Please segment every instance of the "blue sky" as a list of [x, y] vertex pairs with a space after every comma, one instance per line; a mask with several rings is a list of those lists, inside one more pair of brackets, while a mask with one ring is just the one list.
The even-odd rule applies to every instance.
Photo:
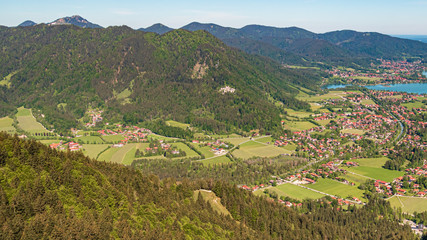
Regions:
[[161, 23], [174, 28], [178, 28], [191, 22], [216, 23], [220, 25], [240, 28], [249, 24], [257, 24], [282, 27], [298, 26], [317, 33], [321, 33], [334, 30], [351, 29], [359, 31], [374, 31], [389, 34], [410, 34], [427, 35], [427, 0], [280, 0], [261, 1], [249, 0], [224, 0], [206, 1], [200, 0], [178, 1], [162, 0], [150, 1], [124, 0], [120, 1], [106, 0], [47, 1], [21, 0], [10, 1], [2, 0], [0, 11], [0, 25], [15, 26], [26, 20], [32, 20], [38, 23], [46, 23], [65, 16], [80, 15], [90, 21], [101, 25], [105, 27], [115, 25], [127, 25], [133, 28], [147, 27], [155, 23]]

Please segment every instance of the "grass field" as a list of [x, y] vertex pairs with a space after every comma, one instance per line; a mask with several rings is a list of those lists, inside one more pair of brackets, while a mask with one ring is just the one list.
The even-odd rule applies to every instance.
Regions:
[[188, 147], [186, 144], [180, 142], [178, 143], [174, 143], [170, 145], [175, 146], [179, 149], [184, 150], [182, 151], [186, 152], [186, 158], [188, 158], [199, 157], [200, 155]]
[[19, 107], [16, 115], [18, 122], [19, 127], [23, 130], [30, 133], [46, 133], [50, 132], [46, 130], [43, 126], [43, 125], [38, 122], [37, 121], [34, 117], [31, 112], [31, 109], [26, 109], [23, 107]]
[[197, 201], [199, 194], [200, 193], [204, 201], [208, 201], [212, 208], [212, 209], [216, 211], [221, 214], [231, 216], [229, 211], [221, 204], [221, 199], [218, 197], [217, 197], [215, 193], [210, 191], [204, 190], [195, 190], [193, 196], [195, 201]]
[[285, 110], [289, 116], [292, 116], [300, 118], [304, 118], [308, 117], [312, 115], [312, 113], [299, 111], [296, 111], [292, 109], [285, 109]]
[[350, 173], [348, 173], [345, 175], [340, 176], [346, 179], [351, 182], [353, 182], [358, 186], [363, 183], [364, 183], [368, 180], [370, 179], [362, 176], [361, 176]]
[[312, 123], [307, 121], [293, 121], [289, 122], [285, 122], [285, 128], [290, 130], [293, 131], [301, 131], [310, 129], [315, 127], [317, 126]]
[[112, 157], [120, 148], [109, 148], [98, 157], [98, 160], [103, 161], [107, 161], [107, 162], [111, 161]]
[[89, 144], [100, 144], [105, 143], [100, 137], [96, 136], [84, 136], [82, 137], [74, 138], [73, 140], [77, 142], [78, 141], [80, 140], [81, 141], [84, 143]]
[[170, 120], [168, 121], [166, 121], [166, 123], [168, 126], [177, 127], [184, 129], [186, 129], [191, 125], [189, 124], [181, 123], [176, 121]]
[[286, 150], [293, 152], [295, 151], [297, 146], [295, 144], [291, 143], [290, 143], [288, 145], [281, 147], [284, 148]]
[[325, 126], [331, 122], [332, 120], [333, 119], [329, 119], [325, 120], [319, 120], [315, 122], [318, 122], [320, 125]]
[[[136, 147], [136, 143], [129, 143], [131, 144], [127, 144], [120, 148], [118, 148], [118, 152], [117, 150], [114, 154], [112, 154], [110, 161], [113, 162], [118, 163], [122, 163], [123, 165], [126, 156], [128, 152], [133, 151], [133, 156], [135, 155]], [[133, 160], [126, 159], [131, 163]]]
[[235, 146], [236, 146], [246, 141], [250, 140], [250, 138], [245, 138], [240, 137], [236, 138], [226, 138], [220, 139], [221, 141], [230, 143], [234, 145]]
[[355, 135], [361, 135], [365, 134], [366, 131], [358, 129], [344, 129], [340, 131], [342, 132], [340, 133], [345, 133], [343, 134], [347, 133]]
[[247, 159], [251, 158], [252, 157], [272, 157], [277, 156], [281, 154], [290, 154], [293, 152], [273, 145], [266, 145], [252, 141], [249, 141], [249, 142], [242, 144], [239, 149], [233, 151], [233, 156], [238, 158]]
[[100, 152], [104, 150], [109, 146], [111, 146], [108, 144], [84, 144], [82, 145], [84, 152], [84, 154], [92, 158], [96, 158]]
[[402, 104], [404, 106], [408, 109], [419, 108], [426, 108], [426, 105], [424, 103], [417, 101], [412, 103], [411, 102]]
[[283, 184], [276, 187], [273, 187], [269, 189], [277, 190], [276, 193], [280, 196], [286, 196], [290, 197], [294, 199], [302, 200], [307, 199], [318, 199], [324, 197], [325, 195], [316, 192], [297, 186], [293, 184], [290, 184], [286, 183], [288, 184]]
[[422, 198], [398, 196], [394, 196], [388, 200], [390, 203], [392, 207], [394, 207], [398, 208], [398, 207], [402, 208], [402, 211], [408, 213], [421, 212], [427, 211], [427, 200], [426, 198]]
[[364, 105], [374, 105], [375, 103], [373, 100], [369, 99], [365, 99], [361, 101], [361, 104]]
[[385, 162], [389, 160], [390, 159], [386, 157], [383, 157], [379, 158], [364, 158], [352, 160], [359, 163], [359, 166], [372, 167], [378, 168], [382, 168], [382, 167], [385, 163]]
[[310, 102], [318, 102], [323, 100], [334, 99], [341, 99], [341, 96], [345, 95], [343, 91], [330, 91], [329, 93], [322, 95], [315, 96], [301, 97], [297, 96], [298, 99], [303, 100]]
[[351, 160], [359, 163], [359, 166], [357, 167], [348, 168], [349, 171], [365, 176], [376, 179], [382, 180], [387, 182], [391, 182], [392, 181], [396, 178], [404, 175], [404, 172], [392, 170], [390, 170], [382, 168], [382, 167], [388, 159], [389, 158], [383, 157], [381, 158], [371, 158], [359, 159]]
[[311, 107], [312, 110], [315, 111], [321, 108], [323, 106], [321, 104], [317, 103], [309, 103]]
[[355, 186], [346, 185], [330, 179], [320, 179], [314, 184], [307, 185], [307, 187], [323, 192], [342, 197], [344, 198], [348, 198], [349, 196], [354, 197], [358, 197], [356, 198], [362, 199], [362, 198], [364, 191], [363, 191], [359, 189]]
[[215, 154], [212, 152], [210, 147], [208, 146], [202, 146], [199, 144], [194, 143], [190, 143], [192, 146], [202, 153], [205, 157], [205, 158], [209, 158], [214, 156]]
[[224, 155], [220, 156], [213, 158], [205, 160], [204, 160], [199, 161], [205, 165], [221, 164], [225, 163], [229, 163], [232, 161], [229, 158]]
[[124, 140], [124, 136], [119, 134], [115, 135], [102, 136], [102, 139], [107, 143], [117, 143], [121, 141], [122, 140]]
[[14, 120], [8, 117], [2, 117], [4, 118], [0, 118], [0, 132], [3, 131], [8, 132], [6, 133], [12, 134], [16, 132], [15, 128], [12, 125]]
[[271, 144], [273, 140], [273, 138], [271, 137], [261, 137], [253, 139], [258, 142], [266, 143], [270, 143]]

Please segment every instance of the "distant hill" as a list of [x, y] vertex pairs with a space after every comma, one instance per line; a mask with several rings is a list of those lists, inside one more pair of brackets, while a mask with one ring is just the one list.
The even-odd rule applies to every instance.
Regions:
[[[352, 31], [338, 31], [321, 34], [317, 34], [297, 27], [279, 28], [257, 25], [252, 25], [246, 26], [240, 29], [230, 28], [208, 23], [208, 24], [194, 22], [182, 28], [191, 31], [204, 30], [209, 32], [234, 47], [236, 47], [250, 53], [258, 52], [258, 54], [269, 57], [281, 63], [293, 63], [301, 62], [302, 59], [314, 62], [319, 61], [330, 63], [349, 65], [355, 62], [368, 64], [370, 59], [381, 58], [422, 57], [427, 57], [427, 44], [411, 40], [398, 38], [378, 33], [367, 33]], [[270, 53], [272, 46], [282, 50], [283, 52], [275, 55]], [[292, 57], [288, 59], [282, 57], [286, 53]], [[298, 56], [301, 58], [294, 58]]]
[[[416, 239], [409, 226], [399, 224], [399, 215], [393, 211], [389, 203], [372, 197], [367, 205], [359, 207], [350, 206], [346, 212], [336, 202], [336, 207], [314, 201], [305, 203], [297, 209], [285, 207], [283, 204], [255, 196], [250, 192], [219, 180], [206, 179], [183, 180], [179, 182], [171, 178], [161, 179], [154, 174], [147, 175], [133, 168], [111, 163], [94, 161], [84, 156], [81, 152], [57, 151], [33, 140], [24, 140], [0, 132], [0, 221], [0, 239], [191, 239], [382, 239]], [[222, 210], [223, 215], [218, 212], [218, 205]]]
[[[10, 87], [4, 86], [0, 87], [0, 111], [2, 115], [10, 113], [14, 108], [24, 105], [42, 110], [46, 116], [46, 120], [53, 124], [55, 129], [69, 129], [77, 124], [76, 120], [81, 118], [90, 106], [97, 106], [106, 109], [104, 117], [114, 122], [121, 121], [131, 124], [158, 118], [169, 118], [183, 122], [191, 123], [205, 130], [219, 132], [258, 129], [265, 131], [281, 130], [280, 120], [280, 112], [271, 99], [283, 102], [287, 108], [309, 108], [309, 105], [294, 98], [300, 87], [316, 90], [316, 84], [322, 79], [318, 72], [286, 69], [275, 62], [263, 57], [253, 56], [229, 47], [206, 31], [173, 30], [162, 35], [133, 30], [127, 27], [111, 27], [104, 29], [86, 29], [68, 25], [52, 26], [42, 24], [29, 28], [0, 28], [0, 78], [10, 75]], [[236, 90], [232, 93], [223, 93], [220, 89], [228, 86]], [[57, 107], [66, 102], [66, 107]]]
[[78, 15], [73, 15], [75, 16], [60, 18], [52, 22], [51, 22], [47, 24], [52, 26], [55, 25], [73, 25], [78, 26], [84, 28], [103, 28], [102, 26], [92, 23]]
[[146, 28], [141, 28], [137, 30], [148, 32], [153, 32], [159, 34], [163, 34], [173, 30], [175, 29], [171, 28], [170, 28], [162, 24], [158, 23]]
[[18, 25], [18, 27], [25, 27], [32, 26], [36, 25], [36, 23], [30, 20], [26, 20], [28, 21], [25, 21]]

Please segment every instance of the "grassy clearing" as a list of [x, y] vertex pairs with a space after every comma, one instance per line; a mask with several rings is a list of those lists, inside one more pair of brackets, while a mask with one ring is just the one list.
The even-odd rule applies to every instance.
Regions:
[[310, 129], [315, 127], [317, 126], [312, 123], [307, 121], [293, 121], [289, 122], [285, 122], [285, 128], [290, 130], [293, 131], [301, 131]]
[[14, 71], [16, 72], [13, 72], [8, 75], [1, 80], [0, 81], [0, 86], [5, 86], [9, 88], [11, 84], [11, 81], [10, 81], [13, 76], [14, 75], [19, 71]]
[[205, 165], [211, 165], [220, 164], [229, 163], [232, 161], [229, 158], [224, 155], [220, 156], [213, 158], [205, 160], [204, 160], [199, 161]]
[[347, 198], [350, 196], [352, 197], [356, 197], [360, 199], [362, 199], [362, 198], [364, 191], [363, 191], [359, 189], [355, 186], [346, 185], [330, 179], [320, 179], [314, 184], [307, 185], [307, 187], [323, 192], [342, 197]]
[[46, 130], [43, 125], [38, 122], [37, 121], [34, 117], [31, 112], [31, 109], [26, 109], [22, 107], [19, 107], [16, 115], [18, 122], [19, 127], [23, 130], [30, 133], [46, 133], [50, 132]]
[[107, 143], [117, 143], [121, 141], [122, 140], [124, 140], [124, 136], [119, 134], [115, 135], [102, 136], [102, 139]]
[[280, 195], [278, 196], [287, 196], [296, 199], [300, 200], [309, 199], [318, 199], [324, 197], [325, 195], [316, 192], [297, 186], [293, 184], [283, 184], [276, 187], [270, 189], [274, 189], [279, 191], [275, 191]]
[[345, 133], [343, 134], [347, 133], [355, 135], [361, 135], [365, 134], [366, 131], [358, 129], [344, 129], [340, 131], [342, 132], [340, 133]]
[[84, 142], [82, 143], [91, 144], [100, 144], [105, 143], [100, 137], [96, 136], [85, 136], [81, 137], [75, 138], [73, 140], [77, 142], [80, 141]]
[[212, 208], [212, 209], [216, 211], [220, 214], [227, 215], [231, 216], [230, 212], [221, 204], [221, 200], [220, 198], [216, 196], [216, 194], [210, 191], [204, 190], [195, 190], [193, 196], [195, 201], [197, 201], [199, 194], [200, 193], [204, 201], [208, 201]]
[[0, 118], [0, 132], [3, 131], [8, 132], [6, 133], [12, 134], [16, 132], [16, 130], [13, 126], [13, 119], [12, 119], [8, 117], [2, 117], [4, 118]]
[[422, 198], [398, 196], [394, 196], [388, 200], [390, 203], [392, 207], [401, 208], [402, 208], [402, 211], [408, 213], [421, 212], [427, 211], [427, 200], [426, 198]]
[[238, 157], [236, 158], [248, 159], [254, 157], [272, 157], [277, 156], [281, 154], [290, 154], [293, 152], [273, 145], [266, 145], [252, 141], [249, 141], [249, 142], [242, 144], [239, 149], [233, 151], [233, 156]]
[[86, 155], [92, 158], [96, 158], [100, 152], [101, 152], [107, 148], [107, 147], [111, 145], [107, 144], [83, 144], [82, 146], [84, 151], [83, 151], [85, 155]]
[[191, 124], [187, 124], [171, 120], [167, 121], [166, 120], [166, 124], [169, 126], [181, 128], [183, 129], [187, 129], [190, 125]]

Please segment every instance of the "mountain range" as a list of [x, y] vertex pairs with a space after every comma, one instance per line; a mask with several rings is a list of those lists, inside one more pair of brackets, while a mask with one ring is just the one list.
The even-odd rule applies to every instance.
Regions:
[[[203, 30], [212, 34], [228, 45], [242, 50], [251, 54], [256, 54], [270, 58], [282, 64], [290, 64], [307, 65], [319, 62], [357, 67], [358, 65], [368, 66], [372, 59], [383, 58], [399, 58], [418, 57], [425, 58], [427, 55], [427, 44], [419, 41], [399, 38], [373, 32], [358, 32], [350, 30], [336, 31], [321, 34], [317, 34], [301, 28], [296, 27], [280, 28], [257, 25], [249, 25], [239, 29], [237, 28], [225, 27], [211, 23], [207, 24], [193, 22], [181, 28], [191, 31]], [[49, 24], [74, 24], [81, 27], [96, 28], [101, 26], [91, 23], [79, 16], [73, 16], [59, 19]], [[146, 28], [141, 28], [137, 30], [162, 34], [172, 31], [173, 29], [159, 23]]]

